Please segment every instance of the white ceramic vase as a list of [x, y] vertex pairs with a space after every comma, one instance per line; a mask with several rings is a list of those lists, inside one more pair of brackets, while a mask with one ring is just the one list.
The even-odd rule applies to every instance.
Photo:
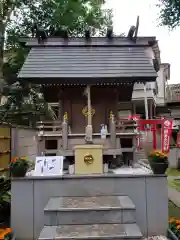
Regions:
[[108, 173], [108, 164], [106, 163], [102, 166], [104, 166], [104, 173]]
[[69, 166], [69, 174], [72, 174], [70, 175], [74, 174], [74, 164], [70, 165]]

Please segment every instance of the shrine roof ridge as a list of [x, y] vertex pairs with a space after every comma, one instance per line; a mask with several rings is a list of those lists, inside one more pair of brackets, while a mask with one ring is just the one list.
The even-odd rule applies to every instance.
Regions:
[[142, 46], [143, 47], [148, 46], [152, 46], [157, 43], [156, 37], [152, 36], [148, 37], [137, 37], [136, 41], [132, 41], [127, 37], [120, 37], [116, 36], [118, 37], [111, 37], [113, 38], [109, 39], [106, 37], [92, 37], [89, 39], [84, 38], [86, 37], [70, 37], [67, 39], [60, 37], [49, 37], [45, 40], [39, 43], [37, 38], [36, 37], [32, 38], [20, 38], [19, 41], [28, 47], [57, 47], [87, 47], [89, 46], [96, 47], [138, 47]]

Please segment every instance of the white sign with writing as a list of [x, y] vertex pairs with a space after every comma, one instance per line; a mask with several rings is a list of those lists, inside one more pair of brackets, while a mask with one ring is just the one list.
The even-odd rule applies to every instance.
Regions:
[[38, 156], [37, 158], [36, 156], [36, 161], [35, 165], [34, 176], [46, 176], [59, 175], [63, 175], [63, 165], [64, 157], [62, 156], [47, 156], [49, 157], [43, 156]]

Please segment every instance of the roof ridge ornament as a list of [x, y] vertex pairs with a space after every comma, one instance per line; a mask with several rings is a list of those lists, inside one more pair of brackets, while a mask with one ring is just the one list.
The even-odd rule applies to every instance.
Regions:
[[139, 28], [139, 16], [137, 16], [136, 26], [134, 26], [134, 25], [130, 27], [127, 37], [132, 41], [136, 42]]
[[108, 29], [107, 27], [107, 32], [106, 37], [110, 40], [112, 40], [113, 36], [113, 27], [109, 27]]
[[47, 41], [48, 36], [47, 32], [43, 28], [37, 27], [39, 26], [35, 23], [34, 25], [33, 23], [33, 26], [31, 30], [33, 38], [35, 36], [38, 40], [39, 45], [40, 43], [45, 41], [46, 39]]
[[86, 29], [85, 32], [85, 38], [87, 41], [91, 39], [91, 33], [90, 29]]

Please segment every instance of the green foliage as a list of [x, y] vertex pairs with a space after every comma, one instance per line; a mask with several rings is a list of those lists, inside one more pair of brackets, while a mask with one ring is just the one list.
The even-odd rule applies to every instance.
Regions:
[[[5, 96], [7, 96], [7, 102], [2, 106], [0, 106], [0, 113], [1, 121], [6, 121], [14, 123], [33, 125], [43, 117], [53, 118], [55, 117], [53, 112], [45, 102], [42, 94], [40, 94], [40, 89], [29, 86], [25, 89], [25, 86], [15, 85], [10, 85], [17, 81], [16, 77], [28, 53], [29, 49], [21, 45], [19, 41], [20, 37], [32, 37], [32, 28], [35, 23], [41, 28], [45, 29], [50, 36], [50, 27], [53, 27], [57, 31], [61, 29], [68, 29], [69, 35], [72, 36], [81, 36], [87, 27], [91, 28], [92, 35], [96, 34], [100, 35], [104, 33], [107, 27], [112, 25], [112, 10], [101, 9], [105, 1], [103, 0], [5, 0], [0, 3], [0, 12], [4, 13], [0, 17], [0, 36], [2, 35], [3, 42], [0, 46], [0, 81], [2, 78], [2, 71], [3, 73], [3, 77], [9, 85], [4, 91]], [[2, 65], [3, 54], [6, 60]]]
[[176, 178], [176, 176], [180, 177], [180, 170], [178, 169], [168, 168], [166, 172], [167, 175], [170, 176], [175, 176]]
[[22, 167], [28, 169], [29, 167], [29, 161], [26, 159], [21, 157], [17, 157], [15, 158], [10, 162], [9, 166], [10, 172], [12, 168], [21, 168]]
[[6, 66], [5, 73], [9, 71], [13, 73], [18, 71], [21, 67], [24, 60], [24, 56], [26, 56], [28, 51], [24, 51], [22, 47], [19, 42], [20, 37], [28, 37], [32, 36], [32, 27], [34, 23], [37, 23], [40, 28], [44, 28], [48, 31], [50, 27], [54, 27], [56, 31], [57, 30], [64, 29], [68, 29], [69, 35], [72, 36], [81, 36], [86, 28], [90, 26], [93, 35], [97, 34], [100, 35], [104, 34], [105, 31], [108, 26], [112, 26], [112, 11], [108, 9], [102, 9], [102, 6], [105, 1], [93, 0], [40, 0], [36, 1], [32, 0], [23, 0], [13, 12], [13, 15], [10, 22], [7, 24], [6, 31], [7, 34], [6, 45], [7, 50], [13, 53]]
[[0, 180], [0, 209], [1, 209], [4, 202], [10, 202], [10, 195], [11, 183], [9, 179], [5, 179], [1, 177]]
[[44, 118], [49, 119], [55, 119], [55, 114], [45, 101], [42, 93], [41, 92], [39, 87], [35, 86], [26, 86], [24, 87], [19, 84], [13, 84], [15, 85], [5, 87], [4, 90], [4, 95], [7, 96], [7, 100], [4, 105], [0, 106], [0, 114], [1, 122], [7, 122], [14, 123], [22, 125], [35, 126], [37, 121], [43, 120]]
[[8, 179], [1, 177], [0, 180], [0, 222], [3, 223], [8, 226], [9, 225], [10, 217], [10, 206], [11, 196], [10, 192], [11, 188], [11, 181]]
[[160, 8], [160, 21], [161, 25], [166, 26], [171, 29], [173, 29], [180, 25], [180, 0], [159, 0], [160, 4], [158, 5]]
[[180, 129], [173, 129], [172, 132], [172, 137], [174, 141], [175, 145], [177, 141], [177, 137], [179, 130]]

